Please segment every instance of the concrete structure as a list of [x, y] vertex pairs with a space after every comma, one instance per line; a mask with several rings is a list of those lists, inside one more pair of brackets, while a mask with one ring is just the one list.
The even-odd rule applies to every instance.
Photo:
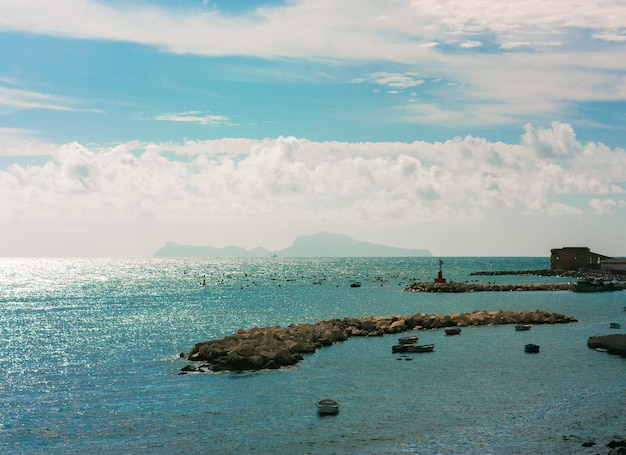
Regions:
[[601, 270], [609, 272], [626, 273], [626, 258], [607, 258], [600, 261]]
[[613, 259], [609, 257], [591, 252], [588, 247], [565, 247], [558, 249], [551, 249], [551, 255], [550, 266], [552, 270], [566, 270], [589, 269], [600, 269], [602, 260]]

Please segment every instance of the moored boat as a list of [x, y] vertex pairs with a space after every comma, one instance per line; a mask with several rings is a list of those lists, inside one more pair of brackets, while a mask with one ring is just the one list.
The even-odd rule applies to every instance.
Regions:
[[619, 329], [621, 328], [621, 324], [616, 322], [612, 322], [609, 324], [609, 328], [614, 329]]
[[398, 340], [400, 344], [408, 344], [418, 342], [416, 341], [420, 338], [419, 337], [414, 335], [415, 336], [404, 336], [399, 338]]
[[319, 401], [316, 404], [318, 408], [318, 412], [323, 415], [333, 415], [339, 413], [339, 404], [335, 401], [331, 399], [327, 398]]
[[409, 352], [409, 349], [415, 346], [414, 343], [401, 343], [403, 344], [393, 345], [392, 348], [392, 353], [402, 353]]
[[531, 326], [530, 324], [516, 324], [515, 326], [515, 330], [518, 331], [523, 331], [530, 330]]
[[448, 335], [458, 335], [461, 333], [461, 329], [457, 327], [453, 328], [449, 328], [445, 329], [445, 334]]
[[618, 286], [613, 282], [606, 282], [606, 283], [602, 280], [598, 280], [592, 279], [586, 278], [588, 279], [579, 279], [576, 283], [572, 289], [575, 292], [599, 292], [614, 291], [621, 290], [623, 287]]
[[407, 352], [417, 353], [421, 353], [432, 352], [434, 348], [435, 344], [428, 344], [424, 345], [417, 345], [411, 346], [409, 347]]
[[527, 343], [524, 347], [526, 353], [539, 353], [539, 349], [540, 347], [541, 346], [530, 343], [528, 345]]

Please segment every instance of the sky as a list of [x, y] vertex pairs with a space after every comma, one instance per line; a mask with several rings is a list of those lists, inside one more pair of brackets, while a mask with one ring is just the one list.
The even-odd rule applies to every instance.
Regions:
[[150, 257], [168, 241], [190, 245], [261, 247], [274, 251], [290, 246], [296, 237], [326, 231], [348, 235], [355, 239], [397, 247], [427, 249], [435, 256], [549, 256], [551, 247], [584, 246], [608, 256], [626, 256], [626, 4], [623, 0], [368, 0], [213, 1], [209, 0], [0, 0], [0, 256], [83, 256]]

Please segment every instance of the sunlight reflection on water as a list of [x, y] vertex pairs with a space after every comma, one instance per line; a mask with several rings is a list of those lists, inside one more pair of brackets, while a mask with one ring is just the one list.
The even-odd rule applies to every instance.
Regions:
[[[433, 274], [433, 258], [405, 259], [236, 260], [0, 259], [0, 336], [5, 346], [0, 357], [0, 450], [9, 453], [268, 453], [532, 453], [578, 452], [580, 439], [609, 440], [624, 429], [626, 361], [587, 349], [586, 337], [606, 331], [608, 321], [624, 317], [622, 292], [602, 296], [555, 292], [446, 295], [405, 293], [401, 290], [414, 277], [425, 279]], [[389, 351], [396, 337], [356, 338], [308, 356], [300, 365], [286, 370], [240, 374], [177, 375], [184, 362], [177, 355], [200, 341], [231, 334], [240, 328], [308, 322], [337, 317], [468, 311], [479, 309], [538, 309], [576, 316], [580, 323], [535, 327], [529, 332], [517, 333], [509, 326], [464, 328], [461, 337], [445, 337], [441, 331], [419, 332], [420, 341], [436, 343], [435, 352], [400, 361]], [[487, 268], [546, 268], [547, 258], [453, 258], [446, 260], [450, 278], [471, 280], [466, 273]], [[336, 397], [342, 404], [341, 413], [332, 419], [319, 419], [312, 403], [324, 396]], [[542, 345], [540, 355], [525, 355], [522, 347], [528, 340]], [[354, 279], [363, 282], [362, 288], [349, 288]]]

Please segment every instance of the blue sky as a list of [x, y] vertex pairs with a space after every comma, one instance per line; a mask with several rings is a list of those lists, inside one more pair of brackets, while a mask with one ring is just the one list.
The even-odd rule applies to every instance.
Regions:
[[426, 248], [440, 255], [548, 255], [551, 247], [583, 245], [604, 254], [626, 255], [626, 243], [620, 238], [626, 218], [626, 7], [621, 0], [573, 5], [571, 1], [395, 0], [370, 2], [318, 0], [222, 2], [188, 0], [131, 2], [82, 0], [48, 1], [0, 0], [0, 200], [6, 208], [0, 216], [0, 255], [84, 255], [149, 256], [165, 242], [283, 248], [297, 236], [326, 230], [351, 235], [357, 239], [411, 248]]

